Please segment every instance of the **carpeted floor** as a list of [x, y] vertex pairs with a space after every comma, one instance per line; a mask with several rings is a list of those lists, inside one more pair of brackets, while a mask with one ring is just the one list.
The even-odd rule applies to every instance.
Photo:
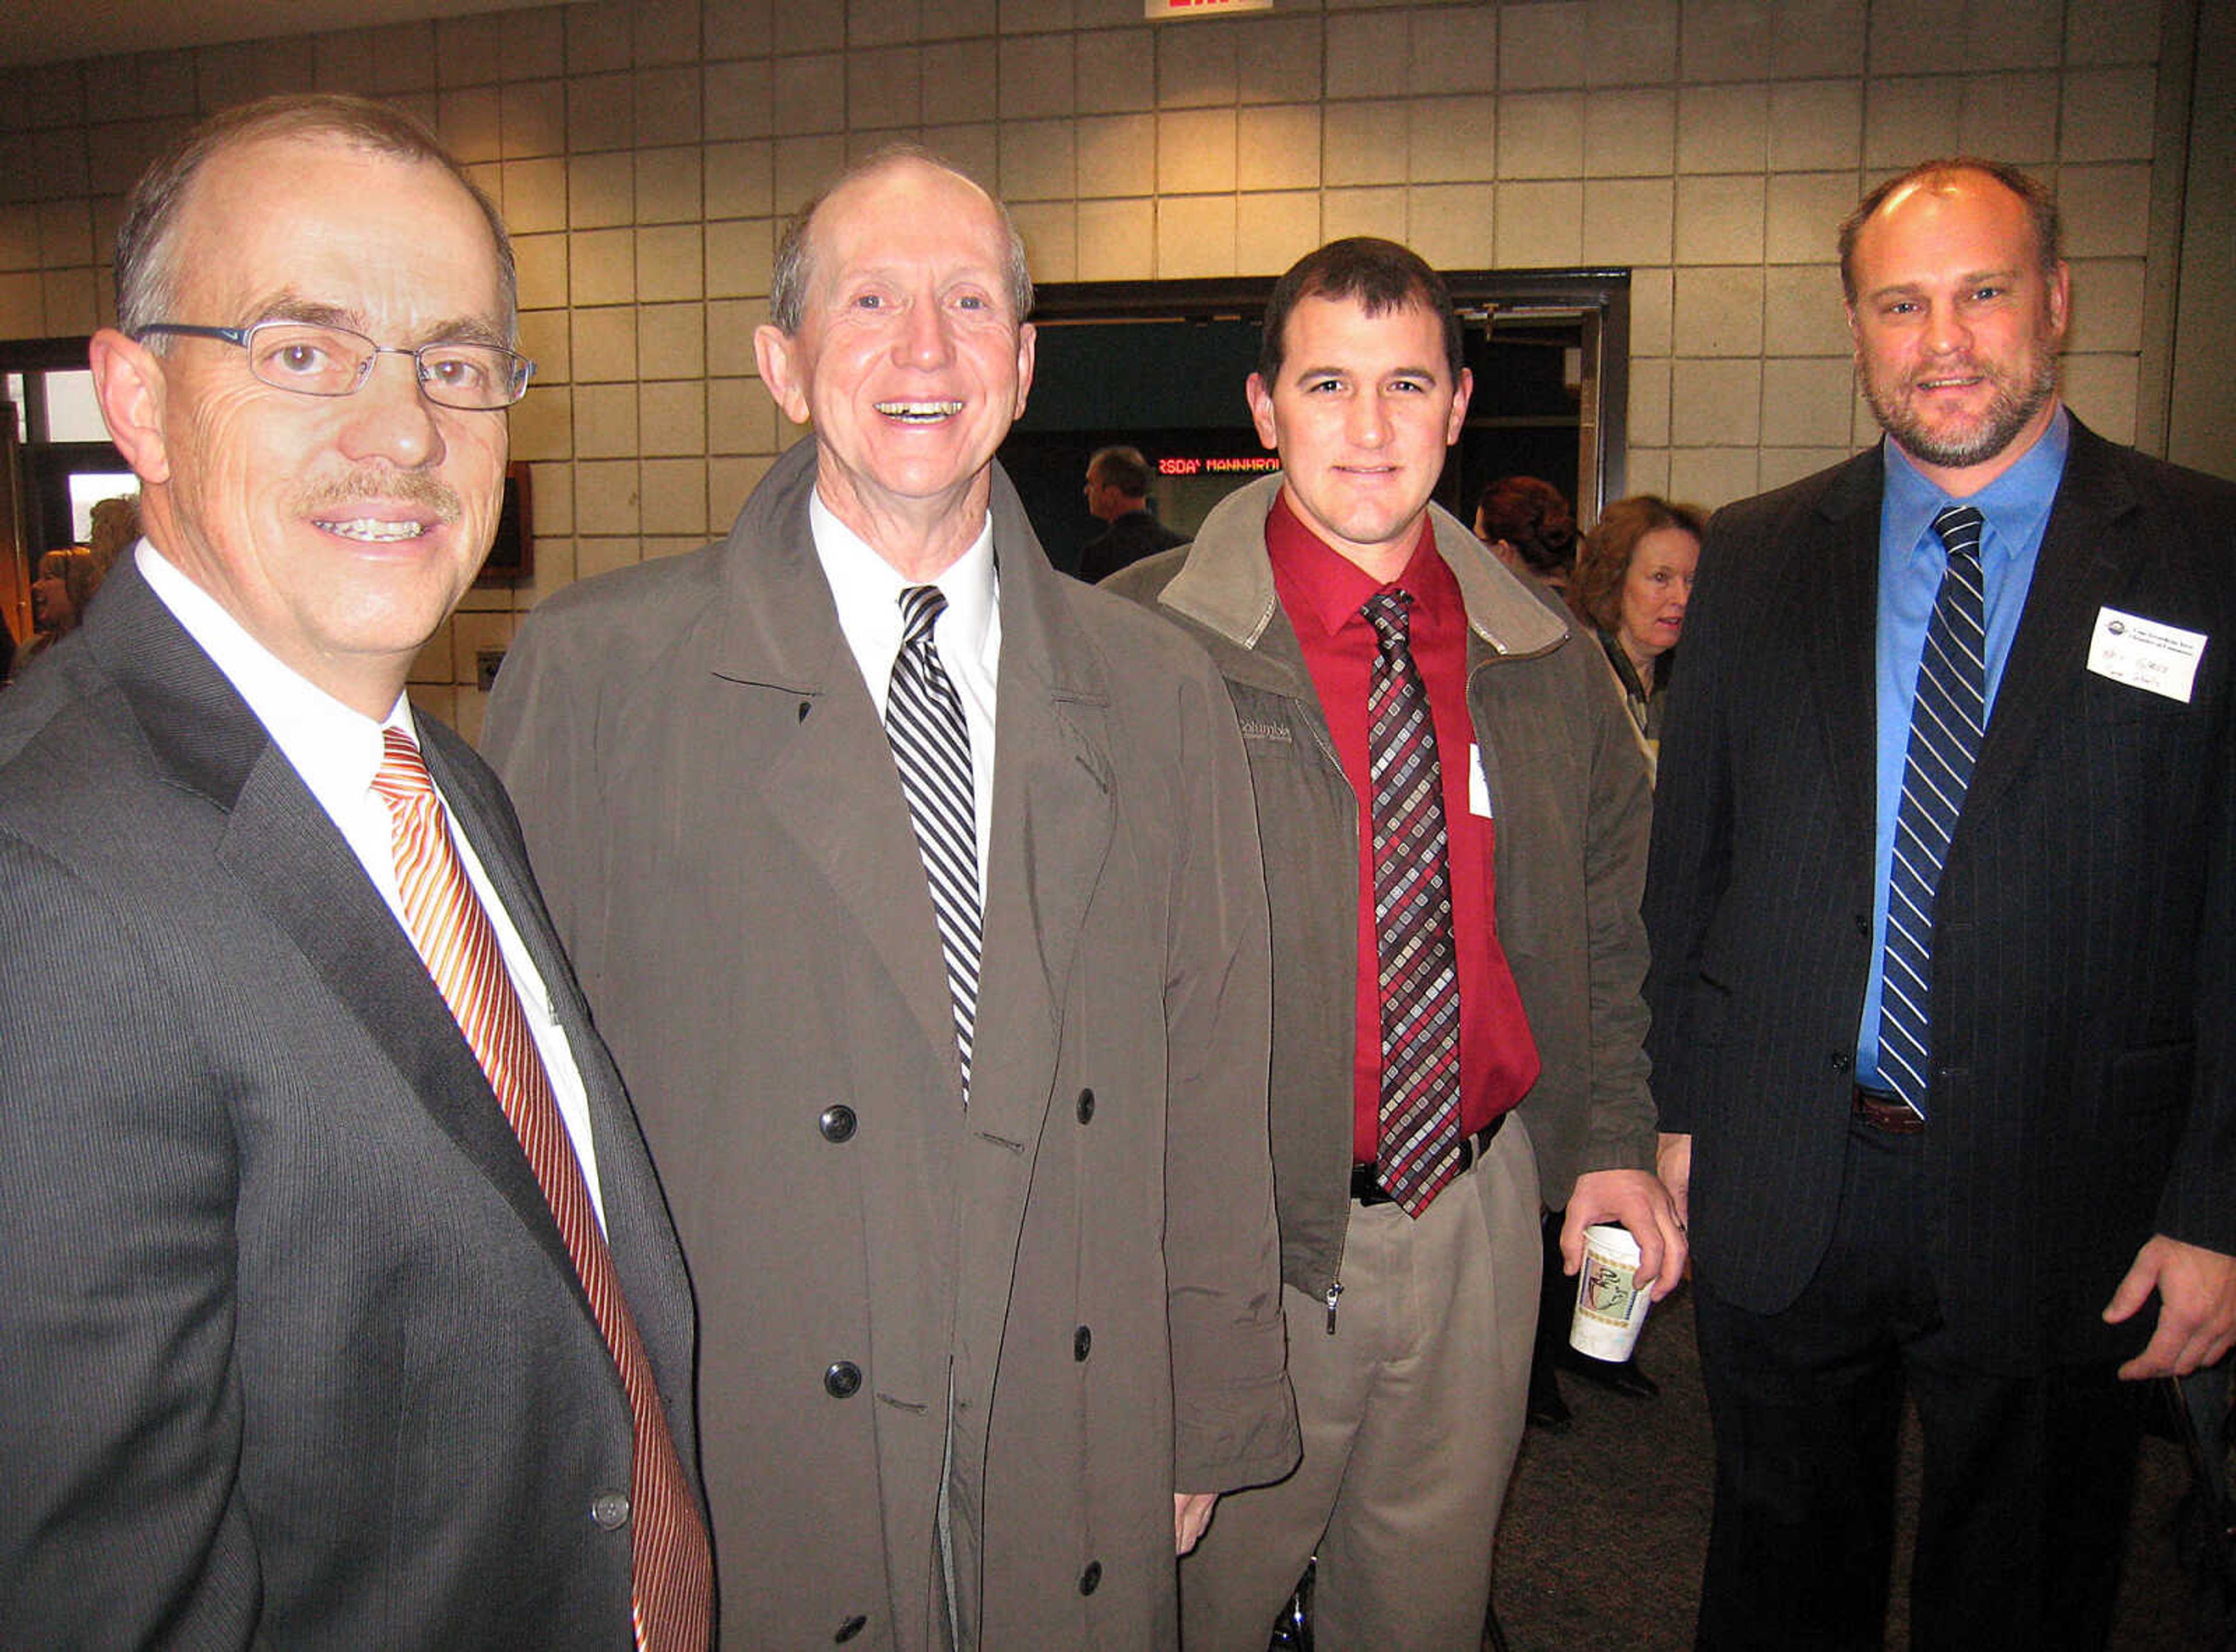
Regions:
[[[1693, 1339], [1689, 1292], [1657, 1307], [1642, 1336], [1639, 1362], [1662, 1386], [1655, 1400], [1628, 1399], [1564, 1374], [1562, 1386], [1575, 1416], [1566, 1434], [1529, 1431], [1502, 1524], [1495, 1574], [1495, 1604], [1510, 1652], [1680, 1652], [1690, 1648], [1711, 1503], [1711, 1436]], [[2230, 1616], [2182, 1570], [2175, 1554], [2176, 1511], [2191, 1479], [2184, 1452], [2162, 1440], [2146, 1439], [2113, 1647], [2122, 1652], [2236, 1652]], [[1906, 1646], [1905, 1577], [1899, 1562], [1888, 1646]], [[1915, 1431], [1906, 1443], [1903, 1552], [1916, 1491]]]

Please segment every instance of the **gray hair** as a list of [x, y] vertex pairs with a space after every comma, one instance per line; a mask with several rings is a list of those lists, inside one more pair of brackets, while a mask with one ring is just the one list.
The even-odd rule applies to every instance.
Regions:
[[899, 143], [883, 147], [865, 159], [845, 168], [787, 220], [776, 252], [770, 291], [771, 319], [785, 335], [796, 336], [804, 319], [807, 291], [813, 279], [812, 232], [814, 217], [836, 193], [853, 183], [906, 161], [915, 161], [955, 176], [985, 193], [999, 218], [1005, 240], [1004, 285], [1016, 322], [1021, 324], [1030, 315], [1035, 294], [1023, 240], [1006, 206], [953, 163], [920, 145]]
[[[262, 141], [302, 137], [333, 139], [363, 151], [441, 168], [467, 191], [485, 218], [497, 256], [507, 341], [517, 342], [517, 279], [513, 253], [504, 225], [497, 207], [421, 122], [391, 106], [357, 96], [319, 94], [277, 95], [228, 109], [202, 123], [150, 165], [134, 186], [116, 237], [115, 276], [119, 330], [132, 337], [155, 322], [169, 319], [177, 298], [176, 242], [184, 202], [196, 177], [212, 160], [228, 151]], [[159, 352], [167, 340], [156, 334], [147, 346]]]

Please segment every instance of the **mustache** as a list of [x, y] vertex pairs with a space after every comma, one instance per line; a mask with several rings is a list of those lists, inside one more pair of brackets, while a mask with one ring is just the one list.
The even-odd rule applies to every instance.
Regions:
[[463, 517], [464, 504], [457, 490], [436, 477], [413, 471], [363, 468], [306, 489], [298, 497], [298, 506], [305, 514], [318, 515], [355, 504], [404, 504], [428, 511], [445, 525], [454, 524]]

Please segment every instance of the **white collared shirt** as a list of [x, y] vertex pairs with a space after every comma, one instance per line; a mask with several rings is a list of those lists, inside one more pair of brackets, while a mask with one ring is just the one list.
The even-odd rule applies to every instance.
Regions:
[[[944, 668], [962, 703], [970, 740], [983, 915], [992, 817], [996, 687], [1000, 640], [997, 582], [990, 516], [970, 548], [934, 582], [948, 602], [935, 623], [934, 638]], [[891, 672], [904, 631], [898, 597], [912, 583], [832, 513], [818, 492], [811, 497], [809, 517], [814, 548], [835, 602], [840, 627], [865, 681], [881, 721], [885, 714]]]
[[[418, 739], [403, 695], [379, 723], [341, 703], [293, 670], [253, 637], [216, 600], [142, 538], [135, 550], [136, 564], [159, 598], [238, 691], [340, 833], [410, 939], [395, 863], [390, 808], [371, 788], [385, 756], [382, 730], [393, 726]], [[446, 800], [451, 840], [496, 933], [507, 969], [521, 1003], [602, 1227], [604, 1221], [586, 1089], [550, 993], [529, 952]]]

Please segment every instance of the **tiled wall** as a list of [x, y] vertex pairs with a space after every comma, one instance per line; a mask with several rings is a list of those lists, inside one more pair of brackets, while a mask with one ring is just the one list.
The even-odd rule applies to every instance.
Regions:
[[2124, 439], [2136, 430], [2162, 0], [1508, 0], [1505, 4], [1280, 0], [1272, 13], [1150, 27], [1134, 0], [604, 0], [393, 28], [18, 70], [0, 85], [0, 338], [86, 332], [109, 313], [109, 247], [122, 194], [150, 153], [201, 113], [261, 92], [319, 87], [388, 95], [429, 118], [499, 201], [518, 240], [525, 347], [540, 363], [536, 389], [512, 417], [515, 457], [533, 461], [536, 574], [516, 590], [477, 592], [419, 663], [414, 696], [476, 731], [475, 653], [508, 642], [516, 612], [571, 578], [693, 545], [723, 527], [788, 434], [753, 375], [751, 330], [762, 318], [776, 220], [849, 156], [900, 136], [920, 138], [984, 177], [1013, 203], [1042, 280], [1269, 274], [1331, 235], [1371, 232], [1408, 240], [1444, 267], [1626, 265], [1634, 268], [1629, 483], [1714, 504], [1808, 471], [1846, 451], [1871, 429], [1853, 396], [1830, 245], [1834, 223], [1872, 177], [1958, 147], [2033, 166], [2054, 180], [2068, 213], [2076, 299], [2068, 394], [2097, 428]]

